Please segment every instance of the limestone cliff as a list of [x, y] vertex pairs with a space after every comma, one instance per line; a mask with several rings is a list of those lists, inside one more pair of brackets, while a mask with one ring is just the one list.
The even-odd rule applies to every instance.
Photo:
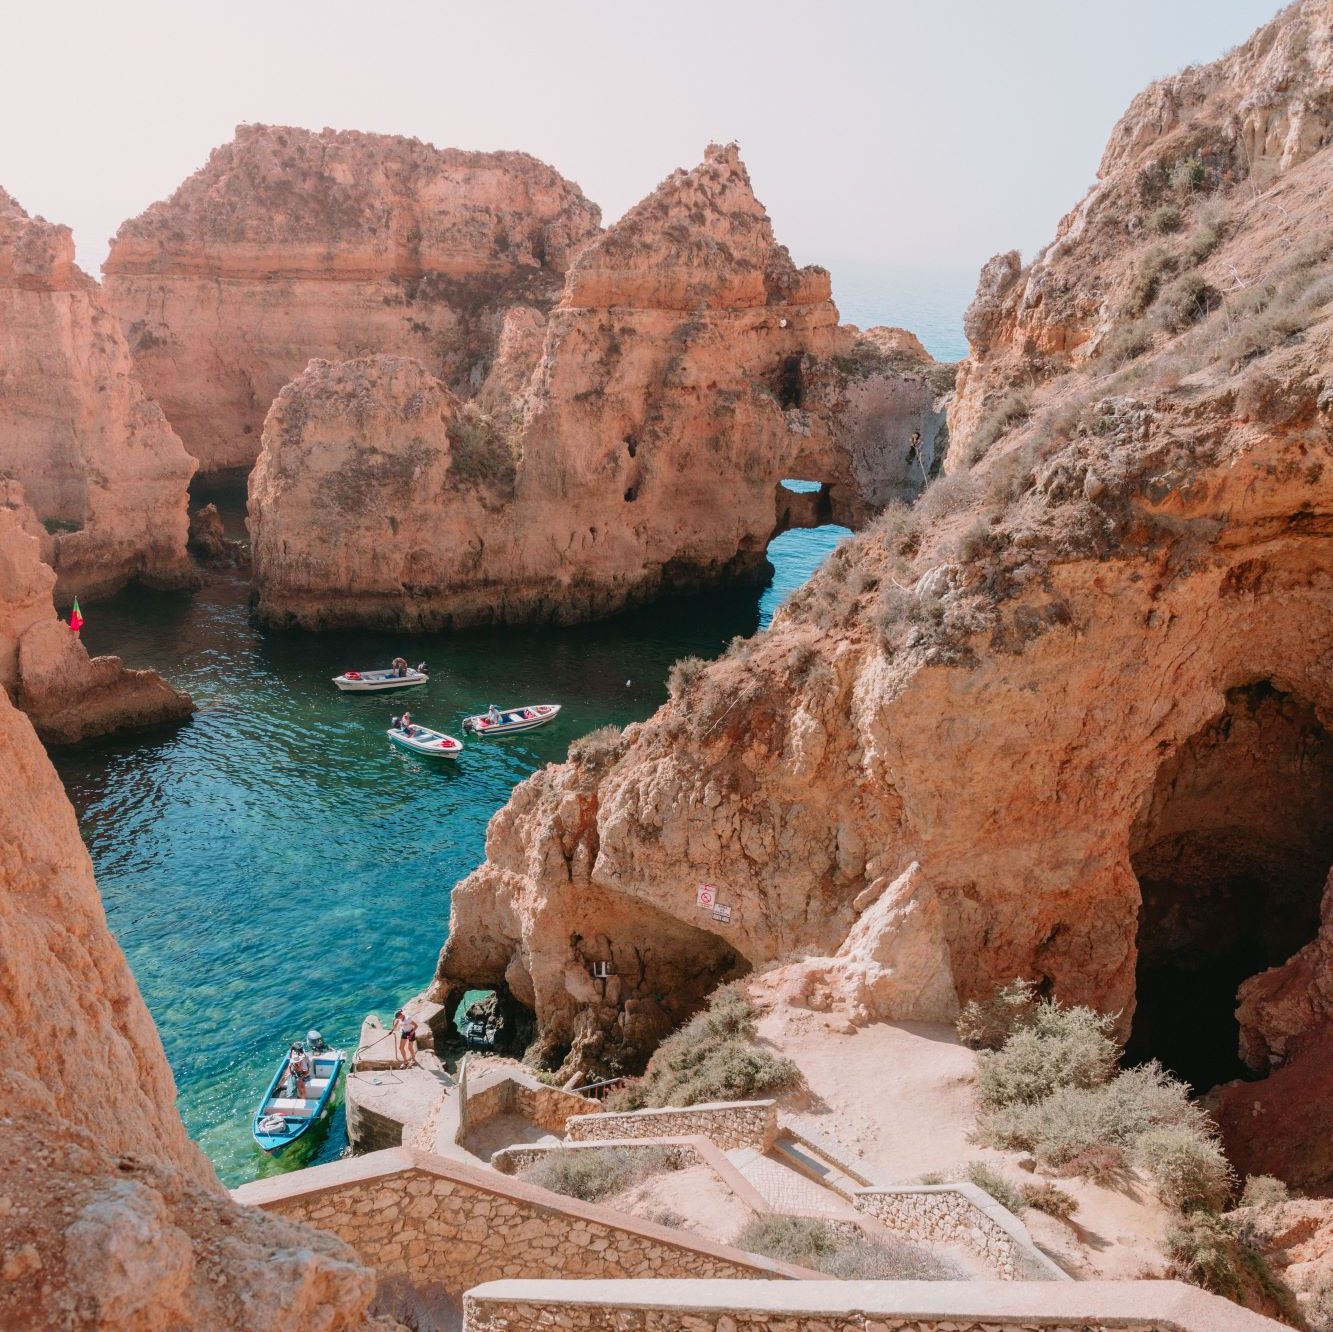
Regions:
[[65, 602], [76, 595], [87, 599], [114, 591], [134, 578], [152, 586], [187, 586], [194, 578], [185, 554], [187, 486], [195, 466], [155, 403], [145, 396], [118, 325], [107, 312], [97, 285], [74, 265], [70, 230], [30, 216], [0, 189], [0, 476], [20, 481], [33, 509], [52, 537], [47, 555], [58, 576], [57, 595]]
[[142, 377], [206, 472], [253, 465], [266, 413], [279, 390], [314, 357], [341, 360], [376, 353], [415, 357], [456, 392], [475, 392], [493, 362], [507, 312], [513, 305], [546, 310], [556, 301], [572, 254], [598, 230], [599, 212], [573, 184], [527, 154], [444, 151], [412, 138], [244, 124], [173, 195], [121, 226], [104, 268], [106, 301], [121, 321]]
[[[1166, 196], [1136, 194], [1145, 154], [1113, 147], [1094, 199], [1120, 200], [1119, 230], [1086, 203], [1024, 280], [1008, 259], [987, 265], [967, 324], [974, 352], [962, 372], [947, 474], [908, 511], [898, 506], [840, 550], [767, 632], [713, 665], [679, 664], [666, 707], [616, 740], [598, 736], [520, 787], [489, 828], [486, 863], [456, 887], [434, 995], [496, 985], [536, 1013], [541, 1058], [615, 1069], [643, 1058], [643, 1031], [664, 1026], [718, 974], [780, 964], [791, 1000], [843, 1008], [854, 1020], [950, 1015], [954, 1004], [1023, 974], [1067, 1000], [1118, 1012], [1134, 1058], [1157, 1055], [1202, 1087], [1288, 1057], [1294, 1035], [1329, 1023], [1332, 906], [1320, 904], [1333, 851], [1333, 560], [1333, 236], [1327, 229], [1333, 154], [1317, 134], [1332, 12], [1324, 1], [1295, 6], [1219, 66], [1180, 77], [1209, 95], [1177, 100], [1168, 138], [1188, 156], [1159, 158], [1175, 213], [1148, 227]], [[1208, 150], [1262, 103], [1267, 123], [1305, 126], [1261, 173], [1213, 164]], [[1131, 315], [1115, 295], [1148, 261], [1158, 281]], [[713, 885], [725, 919], [698, 905], [700, 883]], [[1095, 330], [1102, 346], [1128, 328], [1115, 353], [1083, 347]], [[1131, 118], [1162, 101], [1160, 90], [1137, 100]], [[592, 976], [598, 960], [613, 962], [614, 984]]]
[[127, 670], [116, 656], [90, 658], [83, 644], [57, 616], [52, 599], [55, 575], [41, 557], [43, 543], [50, 542], [25, 500], [17, 481], [0, 482], [0, 686], [30, 717], [45, 743], [58, 745], [73, 744], [123, 731], [168, 724], [188, 718], [194, 707], [188, 695], [169, 686], [154, 670]]
[[[942, 436], [936, 367], [919, 345], [839, 326], [823, 269], [797, 269], [777, 240], [734, 147], [714, 147], [693, 171], [678, 171], [616, 225], [582, 247], [554, 309], [510, 308], [501, 327], [494, 361], [473, 402], [461, 403], [428, 369], [400, 357], [374, 356], [338, 364], [317, 360], [281, 392], [267, 420], [249, 503], [257, 611], [268, 623], [317, 628], [354, 624], [432, 628], [481, 622], [588, 620], [669, 592], [764, 576], [766, 544], [786, 526], [862, 521], [892, 497], [921, 489]], [[820, 481], [820, 491], [798, 496], [779, 486], [787, 476]]]
[[160, 1042], [121, 953], [107, 930], [90, 863], [60, 782], [29, 723], [0, 694], [0, 767], [5, 773], [5, 798], [0, 804], [0, 1050], [0, 1325], [17, 1332], [62, 1328], [122, 1332], [287, 1328], [326, 1332], [365, 1327], [376, 1279], [332, 1236], [233, 1204], [176, 1116], [172, 1079]]

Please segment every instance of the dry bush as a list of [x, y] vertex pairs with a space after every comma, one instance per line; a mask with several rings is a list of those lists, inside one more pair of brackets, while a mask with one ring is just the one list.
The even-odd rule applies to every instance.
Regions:
[[1011, 429], [1029, 418], [1032, 408], [1031, 394], [1026, 389], [1018, 389], [1007, 394], [993, 410], [979, 422], [968, 444], [967, 462], [969, 466], [975, 465], [994, 443]]
[[677, 660], [669, 670], [667, 680], [669, 696], [673, 699], [678, 699], [687, 692], [703, 675], [707, 669], [709, 663], [700, 657], [691, 655]]
[[660, 1044], [649, 1061], [643, 1076], [628, 1083], [607, 1100], [608, 1109], [627, 1110], [660, 1106], [685, 1106], [715, 1101], [743, 1100], [768, 1095], [799, 1082], [799, 1071], [793, 1062], [758, 1045], [753, 1010], [738, 984], [730, 984], [717, 989], [706, 1007]]
[[956, 472], [942, 475], [932, 482], [917, 499], [913, 507], [918, 520], [925, 523], [932, 523], [966, 507], [974, 501], [982, 490], [976, 478], [966, 472]]
[[1050, 1181], [1038, 1181], [1021, 1183], [1020, 1190], [1023, 1203], [1028, 1207], [1037, 1210], [1061, 1220], [1068, 1220], [1077, 1212], [1079, 1204], [1073, 1196]]
[[512, 493], [516, 478], [516, 458], [509, 440], [489, 417], [483, 414], [474, 403], [467, 403], [460, 410], [449, 430], [450, 446], [450, 475], [455, 482], [467, 485], [485, 485], [504, 493]]
[[1152, 347], [1152, 335], [1147, 323], [1140, 318], [1132, 321], [1116, 325], [1102, 340], [1098, 348], [1097, 358], [1099, 365], [1107, 369], [1115, 369], [1140, 356]]
[[1252, 1175], [1246, 1177], [1238, 1206], [1245, 1207], [1254, 1207], [1282, 1203], [1290, 1200], [1290, 1191], [1284, 1182], [1272, 1176], [1264, 1175]]
[[524, 1181], [563, 1195], [593, 1202], [621, 1193], [648, 1178], [681, 1168], [679, 1155], [665, 1148], [648, 1146], [643, 1148], [572, 1148], [552, 1150], [518, 1174]]
[[1223, 1207], [1234, 1190], [1235, 1176], [1216, 1138], [1192, 1125], [1163, 1125], [1139, 1136], [1133, 1146], [1132, 1159], [1155, 1179], [1162, 1202], [1182, 1212], [1215, 1211]]
[[1171, 332], [1179, 333], [1198, 321], [1216, 307], [1220, 300], [1219, 293], [1196, 272], [1187, 272], [1174, 279], [1162, 292], [1154, 307], [1154, 317], [1158, 325]]
[[620, 757], [624, 749], [622, 728], [609, 724], [598, 728], [571, 742], [568, 751], [568, 760], [599, 768], [607, 766]]
[[1163, 278], [1174, 271], [1176, 261], [1166, 248], [1160, 245], [1153, 245], [1143, 252], [1130, 286], [1126, 309], [1132, 315], [1142, 315], [1157, 297]]
[[986, 1000], [970, 1000], [963, 1006], [956, 1023], [956, 1030], [963, 1043], [973, 1049], [999, 1050], [1014, 1033], [1030, 1026], [1035, 1016], [1039, 1002], [1036, 983], [1018, 978], [998, 988], [993, 996]]
[[957, 1280], [963, 1275], [958, 1269], [927, 1248], [906, 1240], [894, 1241], [882, 1235], [873, 1242], [851, 1227], [841, 1227], [817, 1218], [769, 1214], [752, 1217], [732, 1242], [736, 1247], [780, 1261], [802, 1266], [845, 1280]]
[[1310, 1290], [1302, 1307], [1310, 1332], [1333, 1332], [1333, 1278], [1328, 1278]]
[[1174, 203], [1166, 203], [1153, 211], [1145, 220], [1148, 229], [1157, 234], [1168, 234], [1179, 230], [1182, 223], [1182, 215], [1179, 206]]

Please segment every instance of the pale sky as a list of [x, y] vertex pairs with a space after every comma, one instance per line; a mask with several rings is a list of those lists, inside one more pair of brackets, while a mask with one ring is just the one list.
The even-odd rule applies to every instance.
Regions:
[[778, 0], [679, 0], [653, 5], [627, 0], [362, 0], [160, 0], [8, 0], [0, 30], [0, 182], [29, 210], [73, 227], [81, 264], [96, 273], [117, 224], [169, 192], [244, 120], [401, 133], [450, 147], [527, 150], [576, 181], [611, 221], [676, 167], [695, 164], [709, 140], [738, 140], [759, 195], [798, 262], [859, 267], [969, 270], [1000, 249], [1036, 250], [1093, 180], [1102, 145], [1130, 98], [1152, 79], [1224, 53], [1277, 11], [1275, 0], [858, 0], [817, 4]]

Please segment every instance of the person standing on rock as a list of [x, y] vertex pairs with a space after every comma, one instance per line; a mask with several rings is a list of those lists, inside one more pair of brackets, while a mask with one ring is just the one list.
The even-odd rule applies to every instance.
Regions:
[[396, 1051], [398, 1059], [404, 1068], [411, 1066], [415, 1061], [417, 1024], [415, 1018], [407, 1014], [401, 1009], [395, 1013], [391, 1030], [397, 1032]]

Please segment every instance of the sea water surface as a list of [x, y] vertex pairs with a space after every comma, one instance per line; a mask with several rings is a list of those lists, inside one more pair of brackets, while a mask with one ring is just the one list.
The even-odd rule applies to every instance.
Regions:
[[[717, 655], [731, 638], [766, 626], [779, 602], [808, 577], [847, 530], [828, 527], [785, 533], [769, 547], [776, 575], [765, 591], [679, 599], [602, 623], [562, 630], [511, 629], [416, 637], [355, 632], [323, 635], [260, 631], [250, 622], [245, 575], [215, 572], [194, 595], [133, 592], [88, 607], [84, 638], [91, 652], [117, 652], [132, 666], [154, 666], [194, 696], [200, 711], [180, 729], [55, 756], [94, 862], [110, 925], [126, 954], [163, 1039], [177, 1081], [182, 1118], [229, 1185], [284, 1167], [253, 1147], [250, 1116], [287, 1042], [315, 1026], [333, 1043], [354, 1047], [366, 1011], [388, 1015], [429, 981], [446, 935], [451, 887], [482, 859], [486, 824], [517, 784], [544, 763], [562, 760], [572, 739], [598, 726], [645, 718], [664, 700], [668, 666], [684, 654]], [[458, 763], [422, 760], [390, 746], [384, 733], [391, 714], [408, 704], [417, 720], [461, 736], [460, 718], [490, 704], [556, 701], [564, 710], [552, 726], [502, 740], [468, 742]], [[430, 665], [430, 685], [388, 697], [341, 695], [330, 679], [345, 669], [385, 665], [398, 653]], [[314, 1159], [331, 1159], [346, 1146], [340, 1111]]]

